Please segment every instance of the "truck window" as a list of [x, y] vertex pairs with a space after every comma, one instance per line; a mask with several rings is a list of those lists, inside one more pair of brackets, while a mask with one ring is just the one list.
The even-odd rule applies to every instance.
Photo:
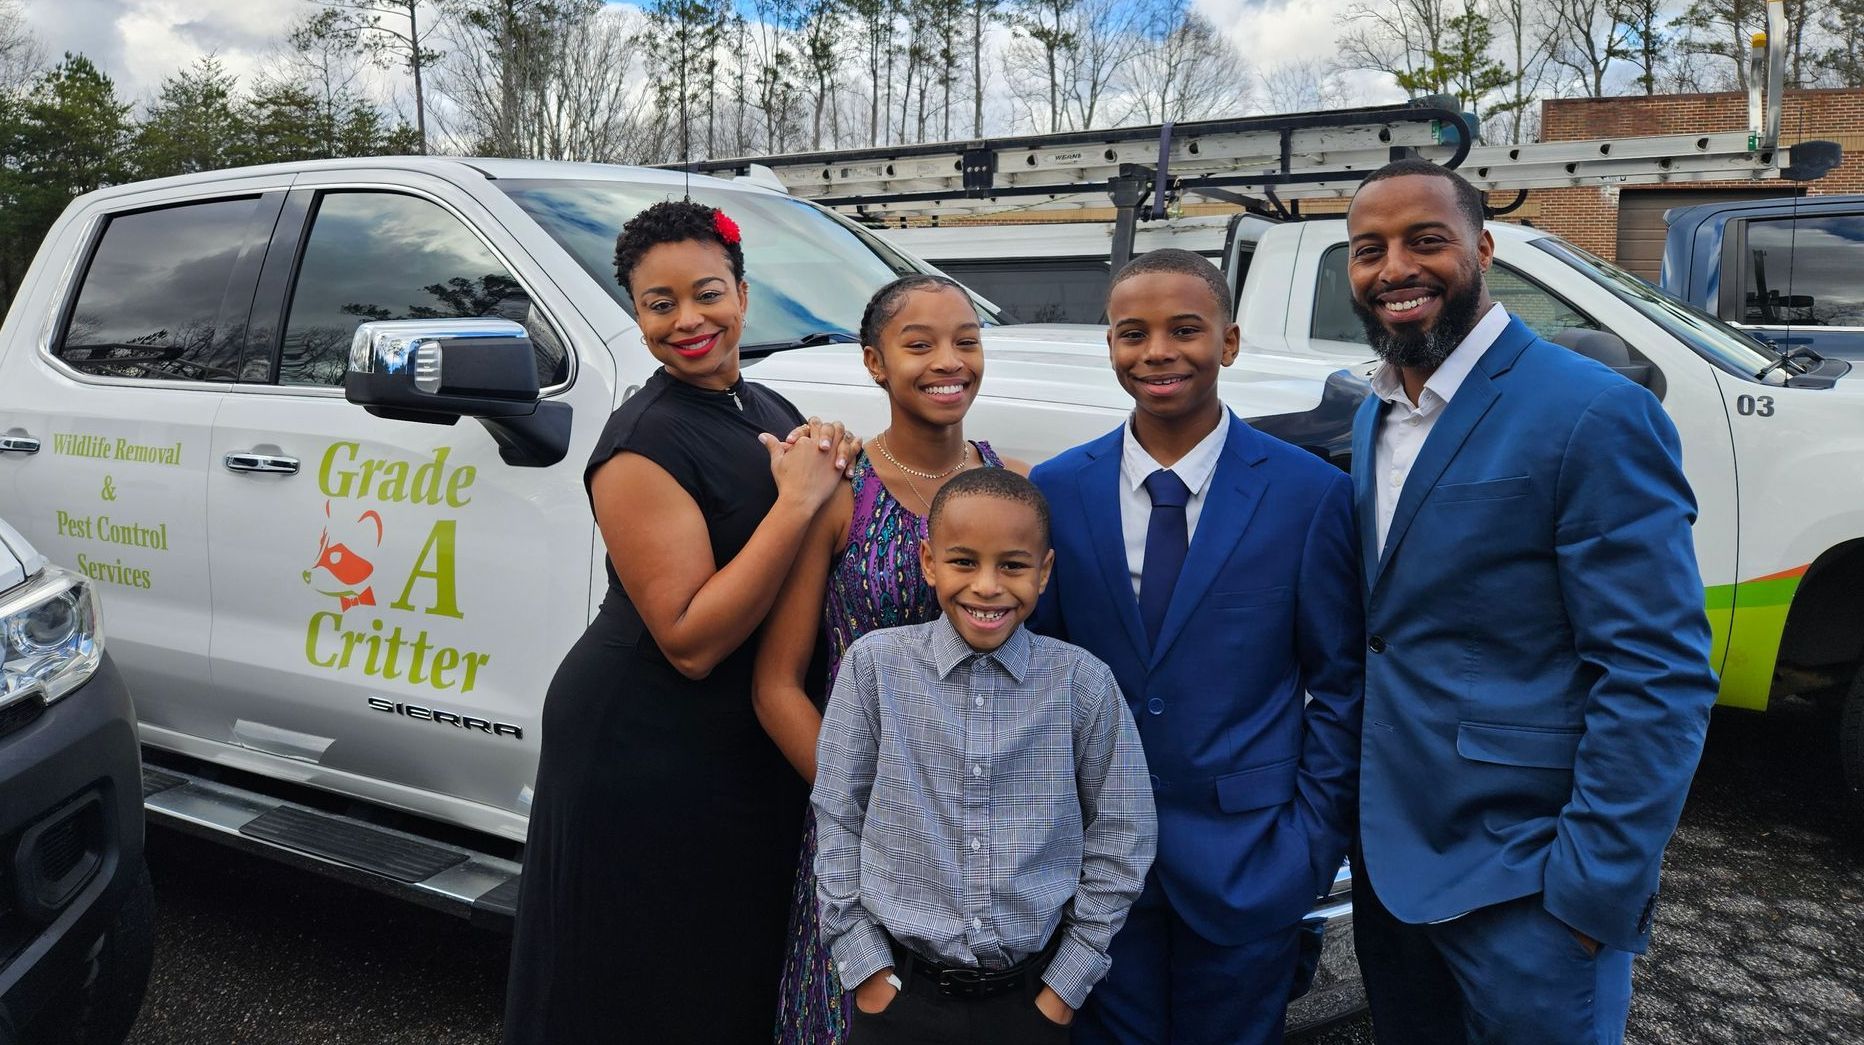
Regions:
[[[1601, 329], [1598, 324], [1556, 295], [1506, 265], [1495, 262], [1487, 274], [1487, 284], [1491, 297], [1540, 336], [1549, 339], [1564, 329]], [[1352, 295], [1347, 269], [1347, 244], [1338, 244], [1328, 249], [1321, 261], [1310, 333], [1315, 338], [1366, 344], [1367, 340], [1362, 323], [1352, 308]]]
[[1854, 215], [1811, 215], [1794, 218], [1749, 221], [1746, 230], [1746, 249], [1741, 268], [1743, 312], [1739, 320], [1748, 324], [1864, 327], [1864, 214]]
[[561, 384], [568, 379], [568, 359], [559, 340], [533, 311], [528, 293], [476, 235], [441, 206], [416, 196], [374, 191], [341, 191], [324, 194], [318, 203], [296, 279], [284, 332], [279, 370], [280, 384], [340, 385], [346, 371], [350, 343], [358, 323], [371, 320], [500, 317], [525, 324], [536, 352], [540, 388]]
[[1106, 259], [1023, 259], [1001, 261], [959, 260], [938, 262], [941, 270], [1001, 306], [1016, 321], [1026, 323], [1099, 323], [1104, 316], [1110, 276]]
[[235, 381], [249, 300], [243, 305], [228, 291], [262, 202], [257, 196], [184, 205], [111, 216], [86, 269], [69, 322], [55, 352], [73, 369], [104, 376], [169, 380]]

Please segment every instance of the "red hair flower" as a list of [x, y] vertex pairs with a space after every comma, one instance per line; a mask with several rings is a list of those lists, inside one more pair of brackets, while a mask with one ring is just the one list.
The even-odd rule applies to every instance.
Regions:
[[714, 227], [721, 240], [727, 245], [738, 245], [741, 241], [741, 231], [736, 222], [721, 211], [715, 211], [714, 218]]

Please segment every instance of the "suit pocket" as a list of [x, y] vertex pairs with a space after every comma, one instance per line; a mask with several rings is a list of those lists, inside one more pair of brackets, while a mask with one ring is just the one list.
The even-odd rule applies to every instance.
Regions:
[[1219, 810], [1228, 814], [1284, 805], [1295, 797], [1298, 756], [1220, 776], [1214, 781]]
[[1498, 479], [1440, 485], [1431, 490], [1429, 500], [1439, 504], [1460, 502], [1507, 499], [1524, 495], [1531, 489], [1531, 479], [1526, 475]]
[[1284, 586], [1278, 586], [1223, 592], [1214, 592], [1207, 596], [1208, 607], [1215, 609], [1238, 609], [1283, 604], [1292, 599], [1292, 588]]
[[1513, 766], [1569, 770], [1573, 767], [1578, 745], [1583, 734], [1583, 730], [1461, 722], [1458, 727], [1457, 752], [1464, 758], [1474, 761]]

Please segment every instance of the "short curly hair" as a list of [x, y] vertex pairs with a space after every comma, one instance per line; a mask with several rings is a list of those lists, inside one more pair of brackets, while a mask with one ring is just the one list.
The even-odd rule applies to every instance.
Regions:
[[745, 262], [741, 243], [726, 242], [717, 227], [718, 209], [686, 199], [661, 201], [643, 210], [626, 222], [616, 241], [614, 262], [618, 284], [631, 293], [630, 276], [648, 250], [663, 243], [694, 241], [716, 244], [726, 251], [735, 279], [744, 280]]

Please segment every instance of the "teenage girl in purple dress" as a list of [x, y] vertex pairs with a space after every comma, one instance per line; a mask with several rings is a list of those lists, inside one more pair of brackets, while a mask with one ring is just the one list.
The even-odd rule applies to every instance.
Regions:
[[[926, 622], [940, 614], [934, 594], [922, 578], [918, 547], [926, 535], [930, 501], [951, 477], [970, 468], [1004, 466], [1026, 475], [1028, 464], [998, 457], [986, 442], [966, 440], [962, 422], [979, 389], [984, 369], [978, 316], [966, 291], [944, 276], [911, 275], [883, 287], [868, 304], [862, 323], [863, 361], [873, 379], [887, 390], [892, 405], [889, 428], [867, 441], [851, 483], [842, 487], [817, 515], [765, 625], [754, 673], [754, 707], [762, 725], [803, 779], [813, 782], [823, 694], [808, 694], [804, 681], [819, 633], [827, 635], [830, 681], [845, 649], [869, 630]], [[846, 1039], [845, 997], [820, 938], [814, 873], [815, 831], [812, 818], [805, 827], [797, 870], [775, 1036], [778, 1045], [839, 1045]]]

